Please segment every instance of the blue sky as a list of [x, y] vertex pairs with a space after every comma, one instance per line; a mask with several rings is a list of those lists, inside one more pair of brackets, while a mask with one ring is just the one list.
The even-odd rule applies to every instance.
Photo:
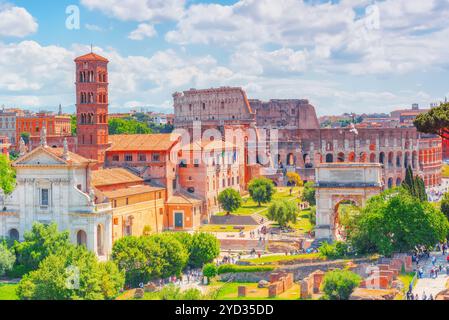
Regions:
[[[24, 107], [36, 109], [55, 109], [60, 102], [67, 110], [74, 110], [74, 58], [89, 51], [92, 43], [95, 51], [110, 59], [110, 100], [112, 112], [140, 106], [156, 106], [170, 112], [173, 92], [190, 89], [223, 86], [242, 86], [250, 97], [266, 100], [272, 98], [306, 98], [312, 102], [320, 115], [348, 112], [386, 112], [418, 103], [424, 108], [449, 96], [448, 79], [449, 57], [449, 0], [387, 0], [383, 1], [361, 0], [322, 1], [284, 0], [189, 0], [0, 0], [0, 105]], [[74, 4], [80, 11], [80, 28], [72, 31], [66, 27], [66, 8]]]

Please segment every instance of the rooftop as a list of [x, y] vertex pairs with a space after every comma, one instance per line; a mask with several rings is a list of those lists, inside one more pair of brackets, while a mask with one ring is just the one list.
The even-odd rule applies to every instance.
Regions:
[[100, 170], [92, 171], [92, 179], [91, 183], [96, 187], [106, 186], [110, 185], [128, 183], [143, 183], [143, 179], [122, 168], [114, 168], [112, 169], [104, 169]]
[[193, 196], [187, 195], [183, 193], [179, 192], [174, 192], [173, 195], [168, 198], [167, 203], [168, 204], [188, 204], [188, 205], [200, 203], [202, 202], [201, 200], [196, 198]]
[[111, 147], [106, 151], [166, 151], [170, 149], [177, 141], [178, 135], [170, 134], [140, 134], [136, 135], [109, 135], [109, 142], [111, 143]]
[[92, 52], [85, 55], [79, 57], [75, 59], [75, 62], [82, 61], [98, 61], [109, 62], [109, 60], [103, 57]]
[[152, 192], [165, 190], [164, 188], [154, 187], [146, 185], [142, 185], [140, 186], [136, 186], [119, 189], [111, 191], [101, 191], [101, 193], [105, 196], [110, 199], [125, 197], [130, 197], [128, 196], [143, 194]]

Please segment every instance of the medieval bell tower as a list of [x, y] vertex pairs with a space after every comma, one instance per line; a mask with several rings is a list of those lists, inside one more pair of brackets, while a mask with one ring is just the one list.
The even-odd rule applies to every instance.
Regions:
[[93, 53], [89, 53], [75, 59], [76, 67], [76, 79], [77, 135], [77, 153], [88, 159], [97, 160], [100, 167], [105, 162], [105, 151], [109, 147], [108, 140], [108, 71], [107, 66], [109, 61], [105, 58]]

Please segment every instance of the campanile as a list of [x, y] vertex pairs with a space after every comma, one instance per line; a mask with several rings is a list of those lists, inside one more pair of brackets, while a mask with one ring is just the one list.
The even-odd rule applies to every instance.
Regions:
[[109, 62], [106, 58], [100, 56], [94, 53], [89, 53], [75, 59], [76, 67], [76, 80], [77, 134], [78, 142], [77, 153], [87, 158], [97, 160], [99, 165], [103, 164], [105, 160], [105, 151], [109, 147], [108, 140], [108, 71], [107, 66]]

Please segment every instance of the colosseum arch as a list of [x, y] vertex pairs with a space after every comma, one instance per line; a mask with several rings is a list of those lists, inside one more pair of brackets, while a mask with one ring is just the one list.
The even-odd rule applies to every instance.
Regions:
[[377, 163], [327, 163], [319, 165], [316, 169], [316, 199], [317, 205], [316, 216], [316, 239], [327, 240], [334, 240], [338, 239], [338, 206], [344, 201], [350, 201], [361, 207], [365, 206], [367, 200], [371, 197], [380, 193], [383, 187], [382, 178], [382, 165]]

